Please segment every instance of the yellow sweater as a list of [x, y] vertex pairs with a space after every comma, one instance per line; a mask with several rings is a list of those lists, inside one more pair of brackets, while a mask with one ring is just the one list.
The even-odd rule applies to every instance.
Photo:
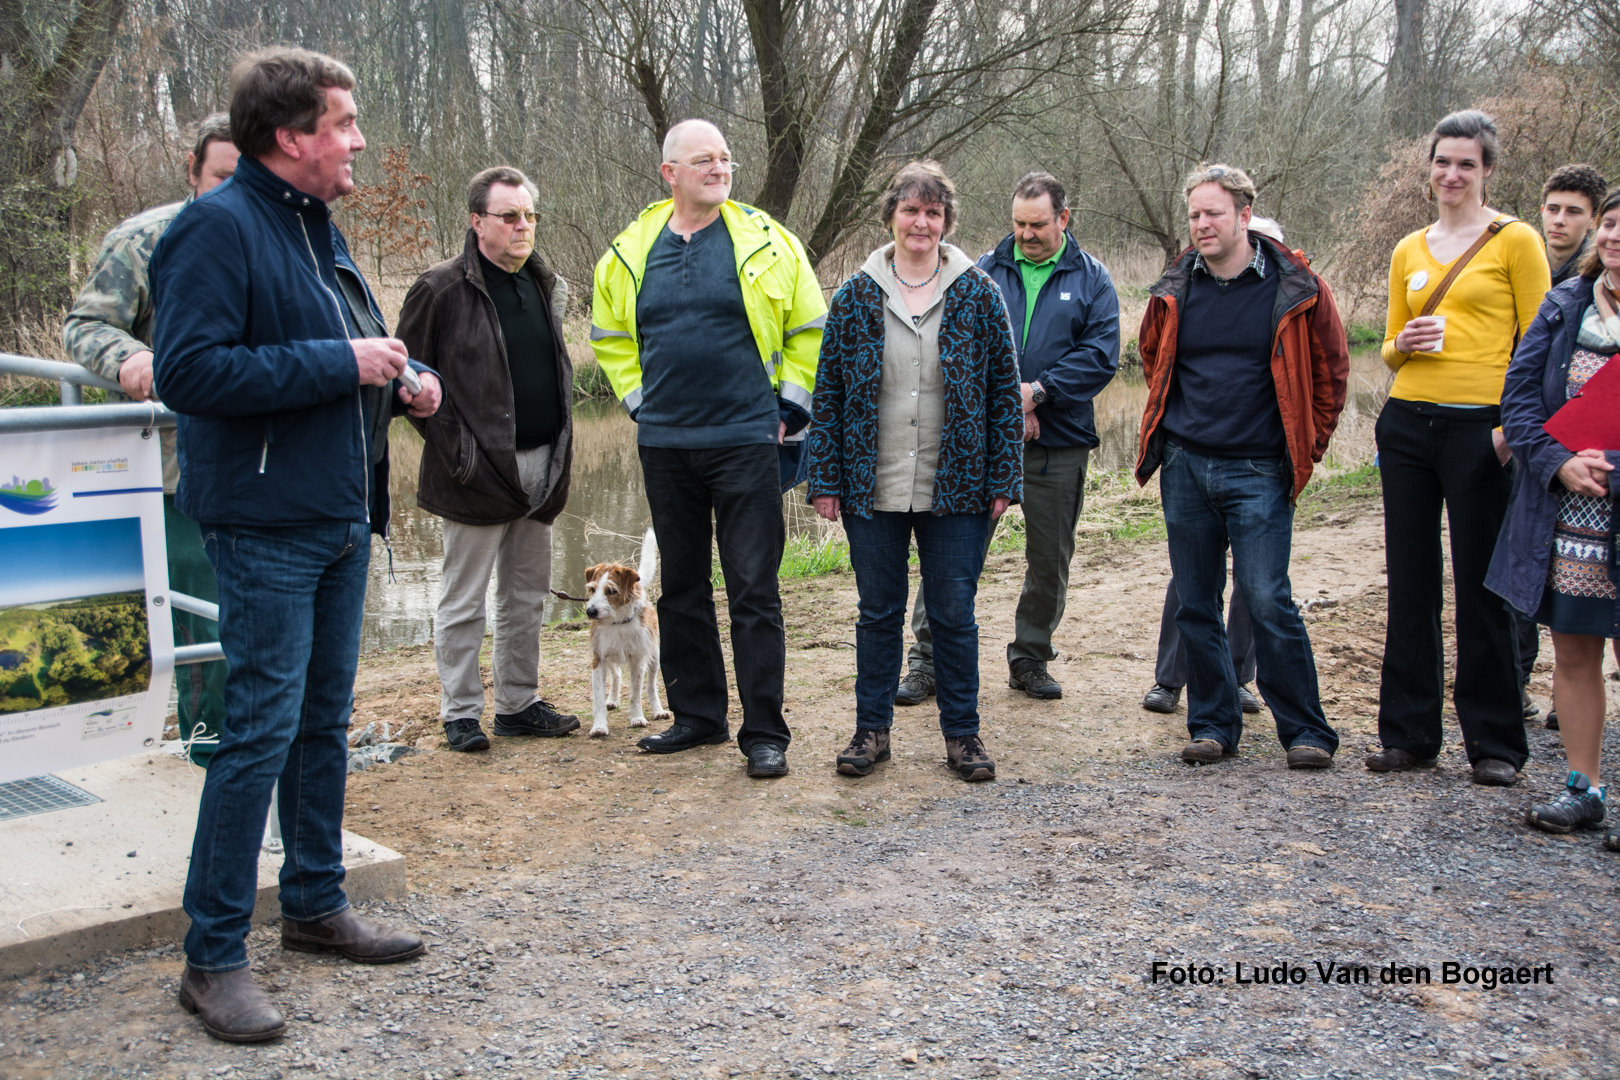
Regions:
[[1541, 239], [1532, 227], [1518, 222], [1503, 227], [1469, 262], [1446, 292], [1433, 314], [1447, 317], [1441, 353], [1401, 353], [1394, 346], [1396, 335], [1417, 315], [1453, 264], [1435, 261], [1425, 241], [1426, 228], [1409, 234], [1394, 248], [1389, 273], [1389, 309], [1381, 358], [1397, 374], [1389, 396], [1406, 400], [1469, 405], [1499, 405], [1506, 370], [1517, 338], [1530, 324], [1550, 286], [1550, 272]]

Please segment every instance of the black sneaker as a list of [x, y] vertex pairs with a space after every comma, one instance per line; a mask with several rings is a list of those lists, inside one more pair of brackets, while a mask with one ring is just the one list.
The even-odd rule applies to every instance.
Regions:
[[498, 736], [529, 736], [556, 737], [565, 735], [579, 728], [580, 724], [576, 715], [558, 713], [550, 703], [541, 700], [534, 702], [518, 714], [496, 714], [492, 732]]
[[1567, 833], [1577, 828], [1591, 828], [1599, 826], [1605, 821], [1606, 809], [1603, 797], [1590, 789], [1590, 780], [1583, 774], [1572, 770], [1569, 774], [1565, 789], [1550, 802], [1531, 806], [1526, 816], [1528, 823], [1542, 830], [1555, 833]]
[[900, 681], [894, 699], [895, 705], [912, 706], [920, 704], [935, 693], [935, 683], [932, 676], [919, 670], [910, 670]]
[[1545, 728], [1552, 730], [1559, 730], [1559, 723], [1555, 705], [1549, 709], [1545, 721]]
[[451, 750], [468, 752], [488, 750], [490, 746], [489, 740], [483, 731], [477, 718], [450, 719], [444, 723], [445, 734]]
[[1011, 666], [1009, 678], [1009, 688], [1022, 691], [1037, 700], [1053, 700], [1062, 698], [1062, 690], [1060, 684], [1050, 676], [1044, 664], [1028, 659], [1014, 662]]
[[866, 776], [872, 772], [876, 764], [890, 759], [890, 731], [857, 728], [849, 744], [836, 758], [837, 771], [845, 775]]

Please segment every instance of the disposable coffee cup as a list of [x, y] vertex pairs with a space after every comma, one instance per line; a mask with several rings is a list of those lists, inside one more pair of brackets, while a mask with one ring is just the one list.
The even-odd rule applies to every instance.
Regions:
[[1446, 320], [1446, 316], [1430, 316], [1440, 331], [1440, 338], [1432, 347], [1429, 351], [1433, 353], [1438, 353], [1444, 350], [1444, 335]]

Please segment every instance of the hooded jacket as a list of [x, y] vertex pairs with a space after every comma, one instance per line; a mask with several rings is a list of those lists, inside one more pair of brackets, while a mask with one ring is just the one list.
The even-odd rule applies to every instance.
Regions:
[[[1345, 401], [1348, 373], [1348, 343], [1329, 286], [1312, 271], [1303, 253], [1288, 250], [1253, 231], [1249, 240], [1264, 245], [1267, 259], [1279, 270], [1279, 283], [1272, 318], [1271, 370], [1293, 475], [1292, 497], [1297, 499], [1329, 443]], [[1189, 247], [1150, 289], [1150, 300], [1142, 320], [1138, 342], [1149, 393], [1140, 430], [1136, 479], [1144, 486], [1162, 461], [1166, 433], [1160, 428], [1174, 374], [1180, 310], [1186, 299], [1196, 252]], [[1211, 408], [1251, 408], [1248, 402], [1214, 401], [1202, 404]]]
[[410, 419], [426, 441], [419, 474], [418, 503], [425, 510], [453, 521], [474, 526], [496, 525], [529, 517], [550, 524], [565, 507], [571, 475], [573, 371], [563, 338], [563, 320], [569, 286], [533, 251], [525, 263], [546, 300], [555, 349], [562, 424], [554, 441], [545, 491], [532, 501], [519, 478], [512, 382], [500, 321], [483, 276], [476, 233], [469, 228], [463, 254], [430, 267], [411, 288], [401, 308], [398, 333], [412, 355], [438, 370], [444, 385], [444, 401], [433, 417]]

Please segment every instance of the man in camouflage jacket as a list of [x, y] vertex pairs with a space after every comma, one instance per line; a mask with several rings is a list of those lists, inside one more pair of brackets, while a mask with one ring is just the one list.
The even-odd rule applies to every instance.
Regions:
[[[154, 312], [147, 267], [157, 243], [183, 208], [233, 176], [239, 154], [230, 137], [228, 117], [220, 112], [203, 121], [188, 159], [187, 180], [194, 194], [186, 200], [148, 209], [122, 222], [107, 234], [95, 264], [64, 324], [64, 341], [69, 358], [97, 375], [119, 382], [130, 399], [152, 399], [152, 329]], [[168, 570], [171, 589], [212, 602], [218, 600], [213, 571], [205, 556], [198, 527], [174, 507], [179, 471], [175, 447], [175, 428], [162, 428], [161, 441]], [[192, 761], [207, 765], [225, 717], [223, 697], [226, 667], [224, 660], [177, 667], [175, 674], [181, 737], [189, 743]], [[173, 610], [176, 644], [193, 644], [217, 641], [217, 632], [211, 620]]]

